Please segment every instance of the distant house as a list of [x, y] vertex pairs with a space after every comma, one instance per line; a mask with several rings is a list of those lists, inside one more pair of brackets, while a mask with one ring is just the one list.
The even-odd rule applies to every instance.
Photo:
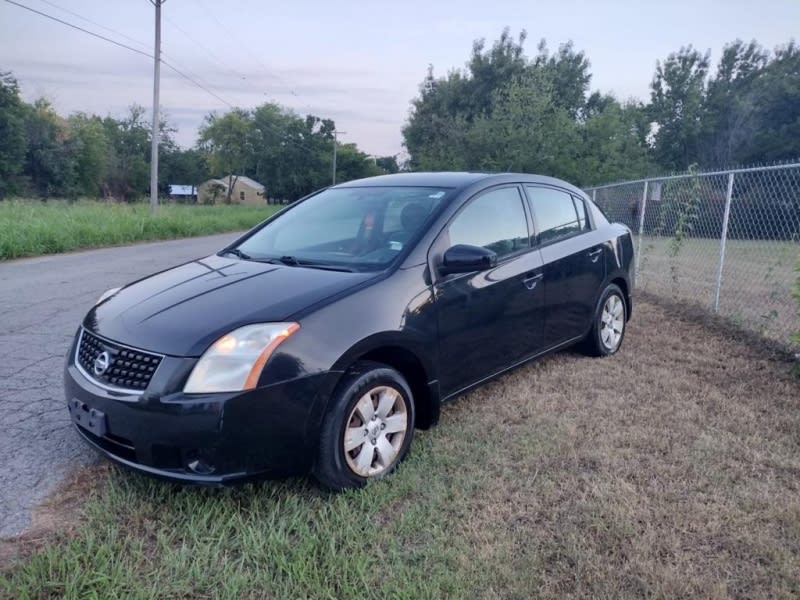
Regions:
[[[267, 202], [265, 186], [247, 176], [233, 175], [233, 187], [231, 198], [231, 203], [251, 205], [265, 204]], [[201, 203], [208, 204], [217, 204], [225, 202], [228, 192], [228, 178], [211, 179], [198, 186], [198, 198]]]
[[195, 201], [198, 194], [197, 187], [189, 185], [181, 185], [171, 184], [168, 186], [169, 190], [169, 195], [172, 199], [190, 201]]
[[198, 187], [198, 201], [203, 204], [210, 204], [223, 203], [227, 196], [228, 183], [220, 179], [211, 179], [201, 183]]

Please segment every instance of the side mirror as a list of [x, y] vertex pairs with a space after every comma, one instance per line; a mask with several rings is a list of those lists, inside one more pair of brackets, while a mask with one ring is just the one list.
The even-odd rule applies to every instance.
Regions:
[[439, 270], [442, 275], [457, 273], [464, 273], [484, 270], [496, 266], [497, 262], [497, 255], [494, 251], [478, 246], [460, 244], [451, 247], [444, 253], [442, 265]]

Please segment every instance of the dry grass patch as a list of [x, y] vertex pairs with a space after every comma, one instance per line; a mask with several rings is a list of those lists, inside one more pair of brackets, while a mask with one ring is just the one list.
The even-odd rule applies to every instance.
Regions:
[[564, 352], [516, 371], [446, 407], [440, 427], [417, 435], [410, 457], [392, 477], [352, 493], [329, 495], [303, 479], [213, 491], [173, 486], [112, 469], [100, 492], [83, 509], [82, 526], [34, 551], [0, 575], [0, 598], [88, 597], [306, 598], [389, 597], [407, 598], [658, 597], [798, 597], [800, 589], [800, 382], [789, 375], [789, 361], [653, 303], [639, 302], [621, 353], [610, 359], [590, 359]]
[[489, 575], [490, 591], [499, 596], [595, 596], [640, 595], [723, 597], [791, 596], [800, 592], [800, 385], [790, 376], [788, 363], [736, 342], [664, 308], [640, 302], [622, 352], [612, 360], [590, 360], [565, 352], [516, 372], [467, 397], [448, 410], [444, 420], [468, 438], [488, 440], [486, 466], [493, 470], [480, 496], [473, 499], [467, 531], [486, 560], [506, 567]]

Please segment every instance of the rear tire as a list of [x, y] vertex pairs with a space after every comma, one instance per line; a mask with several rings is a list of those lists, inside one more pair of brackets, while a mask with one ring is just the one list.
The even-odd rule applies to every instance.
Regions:
[[384, 364], [364, 361], [354, 365], [339, 384], [331, 400], [321, 428], [320, 443], [313, 473], [317, 480], [326, 487], [336, 491], [361, 487], [369, 480], [382, 478], [391, 473], [407, 454], [413, 438], [415, 415], [413, 395], [404, 377], [396, 370]]
[[627, 321], [627, 306], [625, 302], [624, 295], [620, 288], [614, 284], [610, 284], [605, 288], [598, 301], [590, 330], [582, 345], [584, 352], [589, 355], [599, 357], [609, 356], [617, 352], [621, 346], [624, 338]]

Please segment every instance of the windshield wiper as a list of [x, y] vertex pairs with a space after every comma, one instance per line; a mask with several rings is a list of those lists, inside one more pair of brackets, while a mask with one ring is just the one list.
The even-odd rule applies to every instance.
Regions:
[[294, 267], [304, 267], [325, 270], [348, 272], [355, 272], [355, 269], [342, 265], [335, 265], [323, 263], [316, 263], [298, 259], [293, 256], [285, 255], [280, 257], [276, 257], [259, 259], [254, 259], [258, 261], [273, 264], [281, 264]]
[[251, 256], [243, 252], [237, 248], [225, 248], [220, 254], [224, 255], [225, 254], [232, 254], [237, 257], [244, 260], [250, 260]]
[[300, 266], [301, 264], [299, 260], [295, 256], [285, 255], [277, 259], [276, 260], [288, 266]]

